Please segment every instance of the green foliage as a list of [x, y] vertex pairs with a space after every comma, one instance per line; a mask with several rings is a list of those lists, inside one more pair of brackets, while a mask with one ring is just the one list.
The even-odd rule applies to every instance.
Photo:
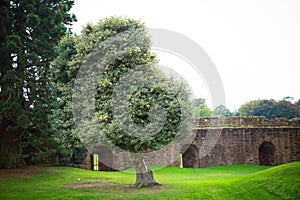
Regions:
[[198, 117], [209, 117], [213, 115], [213, 111], [212, 111], [204, 104], [202, 104], [197, 107], [197, 111]]
[[201, 105], [206, 103], [206, 100], [203, 98], [195, 98], [197, 99], [193, 99], [193, 103], [195, 107], [197, 107]]
[[[156, 116], [155, 119], [164, 123], [162, 129], [157, 133], [150, 137], [151, 133], [147, 133], [138, 129], [134, 129], [128, 134], [124, 133], [124, 131], [120, 130], [119, 125], [115, 121], [109, 119], [104, 127], [106, 137], [110, 139], [113, 144], [125, 150], [135, 152], [157, 150], [173, 141], [179, 130], [179, 126], [182, 121], [181, 117], [181, 106], [176, 98], [177, 94], [173, 92], [178, 90], [178, 85], [170, 80], [163, 80], [158, 84], [153, 84], [141, 87], [132, 95], [129, 107], [129, 113], [132, 121], [143, 129], [152, 122], [149, 116], [150, 109], [156, 104], [159, 104], [166, 112], [166, 117]], [[128, 124], [123, 117], [124, 121], [118, 120], [118, 123]], [[155, 131], [155, 127], [147, 127], [151, 129]], [[156, 112], [161, 112], [157, 110]]]
[[269, 119], [284, 118], [288, 119], [299, 118], [300, 116], [300, 109], [298, 105], [297, 107], [297, 101], [294, 105], [291, 101], [292, 99], [293, 98], [289, 97], [280, 101], [276, 101], [272, 99], [270, 100], [253, 100], [242, 105], [241, 106], [239, 110], [240, 114], [240, 116], [263, 116]]
[[51, 98], [49, 90], [48, 70], [51, 61], [54, 57], [54, 49], [60, 39], [67, 31], [67, 25], [71, 24], [76, 18], [68, 13], [74, 3], [72, 0], [48, 0], [44, 1], [34, 0], [26, 0], [13, 1], [3, 0], [0, 4], [0, 56], [0, 116], [0, 139], [1, 143], [0, 148], [0, 167], [11, 167], [4, 162], [10, 163], [6, 155], [9, 149], [15, 148], [12, 152], [16, 152], [16, 155], [8, 157], [15, 160], [22, 166], [26, 161], [29, 164], [33, 163], [31, 158], [36, 157], [44, 157], [52, 146], [50, 141], [49, 126], [47, 116], [49, 112]]
[[206, 104], [205, 99], [202, 98], [198, 98], [193, 100], [193, 103], [196, 108], [196, 117], [208, 117], [213, 116], [213, 111], [210, 110]]
[[234, 116], [234, 113], [233, 113], [227, 108], [223, 105], [219, 105], [221, 106], [216, 107], [214, 111], [214, 114], [217, 116], [223, 116], [225, 117]]
[[72, 109], [71, 105], [73, 85], [77, 70], [69, 66], [69, 61], [75, 56], [77, 52], [75, 48], [75, 36], [66, 35], [60, 42], [56, 50], [57, 55], [58, 55], [52, 63], [50, 69], [50, 81], [52, 101], [51, 104], [52, 111], [49, 117], [51, 131], [53, 133], [52, 137], [56, 143], [56, 154], [63, 158], [70, 158], [72, 155], [74, 149], [82, 145], [80, 142], [79, 138], [74, 129], [75, 123], [73, 119]]
[[[157, 179], [163, 185], [159, 187], [147, 188], [137, 188], [130, 184], [135, 180], [131, 173], [135, 173], [133, 169], [129, 169], [124, 172], [107, 172], [91, 171], [65, 167], [53, 167], [15, 173], [1, 176], [0, 181], [1, 192], [0, 199], [222, 199], [299, 199], [300, 191], [299, 192], [300, 184], [299, 180], [300, 172], [300, 163], [296, 162], [275, 167], [269, 167], [246, 165], [224, 166], [205, 168], [184, 168], [166, 167], [160, 170], [155, 171]], [[94, 183], [97, 182], [102, 182], [101, 186], [97, 186], [90, 188], [70, 188], [65, 184], [73, 184]], [[149, 167], [154, 171], [157, 167]], [[17, 177], [22, 175], [25, 177]]]

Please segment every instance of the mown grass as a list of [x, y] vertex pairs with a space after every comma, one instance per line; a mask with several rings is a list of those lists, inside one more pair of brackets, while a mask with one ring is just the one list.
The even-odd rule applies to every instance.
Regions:
[[[17, 177], [12, 174], [0, 177], [0, 199], [107, 199], [193, 199], [300, 199], [300, 162], [297, 162], [275, 167], [268, 167], [244, 165], [214, 167], [199, 169], [183, 169], [172, 167], [166, 167], [159, 170], [155, 167], [152, 167], [156, 180], [163, 186], [150, 188], [136, 188], [133, 186], [135, 178], [132, 168], [123, 172], [98, 172], [66, 167], [49, 167], [42, 169], [34, 170], [31, 176], [23, 177]], [[70, 188], [65, 184], [84, 183], [90, 183], [92, 182], [111, 182], [113, 184], [90, 188]]]

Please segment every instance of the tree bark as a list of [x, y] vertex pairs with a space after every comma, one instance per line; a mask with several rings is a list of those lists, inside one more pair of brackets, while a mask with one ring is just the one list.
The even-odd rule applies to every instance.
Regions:
[[138, 187], [148, 187], [159, 186], [160, 184], [154, 179], [153, 172], [149, 169], [147, 167], [144, 160], [142, 155], [137, 153], [135, 154], [133, 154], [132, 157], [136, 172], [136, 181], [135, 186]]
[[22, 167], [24, 166], [24, 162], [22, 162], [22, 160], [19, 155], [19, 146], [18, 133], [16, 132], [8, 132], [4, 129], [6, 129], [7, 122], [4, 118], [0, 124], [0, 168], [17, 168]]

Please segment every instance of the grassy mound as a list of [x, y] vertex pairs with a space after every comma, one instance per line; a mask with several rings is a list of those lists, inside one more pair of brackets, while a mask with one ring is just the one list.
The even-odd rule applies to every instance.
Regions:
[[120, 172], [100, 172], [83, 170], [74, 168], [64, 167], [32, 168], [21, 170], [0, 170], [0, 199], [300, 199], [300, 162], [296, 162], [274, 167], [268, 167], [244, 165], [224, 166], [205, 168], [183, 169], [172, 167], [167, 167], [160, 169], [152, 166], [156, 180], [164, 186], [149, 188], [135, 188], [133, 184], [135, 180], [135, 174], [126, 172], [135, 172], [131, 169]]
[[269, 194], [276, 197], [286, 199], [300, 199], [300, 162], [292, 163], [274, 167], [266, 170], [255, 173], [247, 177], [241, 178], [237, 180], [254, 193], [256, 191], [261, 190], [265, 190]]

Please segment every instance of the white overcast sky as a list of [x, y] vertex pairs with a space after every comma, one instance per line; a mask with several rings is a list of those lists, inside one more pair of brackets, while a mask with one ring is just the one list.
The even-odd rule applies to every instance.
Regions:
[[[153, 0], [149, 1], [135, 0], [77, 0], [71, 12], [76, 14], [78, 21], [73, 26], [73, 32], [80, 33], [82, 26], [89, 22], [95, 23], [101, 19], [113, 16], [123, 16], [141, 20], [147, 27], [168, 29], [185, 35], [201, 46], [213, 61], [221, 77], [225, 91], [226, 99], [226, 106], [232, 110], [237, 110], [242, 103], [252, 100], [261, 99], [271, 99], [279, 100], [287, 96], [291, 96], [297, 101], [300, 97], [300, 0], [294, 0], [179, 0]], [[204, 88], [203, 95], [197, 93], [196, 95], [203, 97], [210, 101], [210, 96]]]

